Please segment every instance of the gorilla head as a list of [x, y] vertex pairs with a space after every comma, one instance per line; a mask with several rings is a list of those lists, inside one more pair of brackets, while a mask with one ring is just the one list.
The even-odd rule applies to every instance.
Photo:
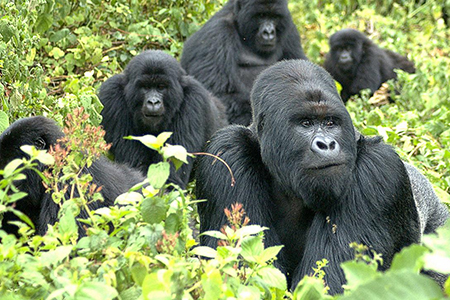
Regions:
[[[19, 148], [24, 145], [33, 145], [39, 150], [49, 150], [51, 145], [56, 144], [57, 140], [63, 137], [63, 133], [59, 128], [54, 121], [41, 116], [25, 118], [15, 122], [2, 133], [0, 137], [0, 169], [4, 169], [7, 164], [15, 159], [19, 159], [24, 157], [29, 158], [27, 154]], [[33, 223], [37, 224], [42, 197], [45, 193], [45, 188], [39, 175], [34, 170], [29, 169], [22, 171], [26, 179], [13, 182], [19, 190], [28, 194], [26, 200], [16, 201], [16, 209], [27, 213]], [[15, 232], [16, 227], [5, 223], [1, 226], [8, 232]], [[45, 169], [44, 165], [39, 162], [37, 167], [41, 172]], [[11, 214], [5, 216], [6, 219], [13, 218]]]
[[338, 68], [344, 72], [354, 72], [355, 69], [359, 64], [363, 56], [364, 48], [365, 43], [371, 46], [372, 42], [360, 32], [356, 30], [352, 29], [345, 29], [335, 33], [331, 36], [329, 41], [330, 47], [330, 54], [333, 56], [332, 59], [336, 63]]
[[136, 128], [140, 128], [144, 132], [158, 132], [162, 130], [161, 126], [170, 122], [179, 109], [182, 101], [180, 100], [184, 98], [183, 89], [180, 83], [185, 73], [176, 59], [161, 51], [148, 50], [143, 52], [132, 59], [125, 69], [124, 73], [127, 83], [124, 89], [125, 97], [127, 101], [128, 110], [134, 114], [134, 123]]
[[315, 209], [324, 208], [332, 204], [336, 205], [340, 195], [344, 192], [355, 165], [357, 147], [353, 125], [349, 115], [337, 92], [334, 82], [330, 75], [324, 70], [307, 61], [298, 60], [278, 63], [262, 73], [255, 83], [252, 93], [253, 116], [261, 151], [262, 160], [280, 186], [287, 188], [287, 193], [293, 196], [304, 200], [308, 207]]
[[234, 13], [237, 25], [237, 30], [244, 44], [246, 44], [256, 53], [261, 55], [273, 53], [278, 47], [277, 46], [286, 30], [285, 30], [291, 20], [287, 5], [287, 1], [247, 0], [235, 0]]

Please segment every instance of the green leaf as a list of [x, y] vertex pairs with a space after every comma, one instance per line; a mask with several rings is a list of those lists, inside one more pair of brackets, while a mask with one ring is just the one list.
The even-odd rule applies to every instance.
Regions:
[[266, 262], [272, 259], [275, 259], [276, 257], [283, 247], [284, 246], [271, 246], [273, 247], [269, 247], [263, 250], [262, 254], [259, 256], [258, 261], [261, 262]]
[[258, 288], [253, 286], [240, 286], [239, 289], [237, 296], [237, 299], [242, 300], [250, 300], [261, 299], [261, 297], [260, 292]]
[[175, 233], [179, 230], [181, 222], [180, 218], [176, 213], [172, 213], [166, 218], [165, 223], [165, 228], [166, 232], [171, 233]]
[[145, 299], [152, 300], [157, 299], [166, 300], [164, 299], [170, 300], [171, 298], [169, 293], [167, 293], [166, 288], [159, 278], [163, 278], [165, 270], [159, 270], [161, 271], [151, 273], [146, 276], [142, 285], [142, 294]]
[[242, 238], [248, 236], [257, 234], [264, 231], [268, 229], [267, 227], [263, 227], [259, 225], [248, 225], [241, 228], [236, 231], [236, 235]]
[[28, 194], [24, 192], [18, 192], [16, 193], [15, 193], [11, 195], [10, 196], [9, 201], [7, 202], [11, 203], [15, 202], [27, 196]]
[[218, 239], [225, 240], [227, 239], [227, 236], [219, 231], [208, 231], [201, 233], [201, 235], [205, 235], [213, 237]]
[[298, 284], [294, 291], [293, 299], [297, 300], [301, 300], [305, 299], [310, 300], [314, 300], [331, 299], [331, 297], [325, 294], [324, 290], [324, 286], [323, 281], [317, 278], [305, 276]]
[[170, 137], [172, 134], [172, 132], [163, 132], [159, 134], [156, 139], [156, 142], [159, 146], [160, 149], [166, 142]]
[[444, 225], [440, 227], [436, 230], [436, 234], [428, 234], [423, 237], [423, 244], [431, 250], [431, 253], [427, 253], [425, 256], [425, 268], [428, 269], [447, 274], [450, 273], [450, 255], [449, 251], [450, 247], [450, 221], [447, 221]]
[[2, 110], [1, 112], [0, 110], [0, 133], [4, 131], [9, 125], [9, 118], [7, 114]]
[[150, 224], [160, 223], [165, 219], [168, 208], [164, 200], [160, 197], [155, 196], [151, 198], [146, 198], [141, 205], [141, 211], [144, 221]]
[[77, 210], [74, 203], [72, 204], [71, 205], [69, 201], [65, 201], [64, 206], [63, 213], [59, 221], [59, 228], [61, 233], [63, 234], [70, 235], [68, 236], [74, 235], [78, 233], [78, 227], [75, 219], [75, 215], [77, 212]]
[[397, 253], [394, 257], [391, 265], [390, 270], [394, 271], [395, 270], [401, 270], [403, 269], [412, 271], [418, 273], [422, 268], [424, 264], [424, 254], [430, 251], [427, 248], [421, 245], [413, 244], [408, 247], [404, 248], [401, 252]]
[[13, 160], [7, 164], [5, 168], [4, 167], [3, 175], [5, 178], [10, 177], [14, 172], [23, 162], [21, 159], [15, 159]]
[[187, 158], [188, 153], [187, 153], [186, 149], [182, 146], [176, 145], [169, 145], [167, 146], [162, 148], [162, 154], [165, 159], [174, 158], [177, 160], [186, 164], [188, 163]]
[[164, 143], [166, 140], [172, 133], [168, 132], [164, 132], [162, 133], [156, 137], [152, 135], [136, 136], [128, 136], [123, 138], [127, 139], [136, 140], [141, 142], [142, 143], [146, 146], [150, 148], [158, 151], [163, 147]]
[[48, 53], [49, 55], [50, 56], [55, 58], [56, 59], [60, 59], [58, 58], [64, 57], [65, 53], [60, 48], [56, 47], [55, 47]]
[[55, 162], [54, 157], [45, 151], [43, 150], [39, 150], [38, 154], [36, 157], [37, 161], [38, 160], [42, 163], [46, 165], [53, 165]]
[[117, 290], [110, 286], [104, 283], [98, 282], [83, 282], [77, 289], [74, 296], [74, 299], [79, 300], [94, 300], [92, 299], [101, 300], [109, 300], [115, 299], [118, 295]]
[[40, 260], [43, 266], [48, 267], [54, 266], [58, 264], [63, 260], [69, 257], [70, 254], [72, 250], [72, 246], [60, 246], [55, 249], [47, 252], [43, 252]]
[[141, 193], [135, 192], [128, 192], [118, 196], [114, 202], [120, 205], [135, 205], [141, 202], [143, 198], [143, 196]]
[[53, 21], [53, 17], [52, 15], [47, 13], [42, 13], [44, 14], [38, 14], [38, 19], [37, 19], [35, 27], [37, 32], [41, 34], [48, 30], [52, 25]]
[[147, 177], [150, 184], [152, 186], [157, 189], [161, 189], [165, 184], [170, 174], [170, 164], [167, 162], [160, 162], [156, 164], [151, 164], [148, 169]]
[[198, 246], [191, 250], [191, 252], [193, 255], [197, 255], [202, 256], [209, 258], [215, 258], [217, 255], [217, 251], [214, 249], [210, 247], [204, 246]]
[[141, 287], [147, 274], [147, 268], [141, 264], [139, 263], [134, 263], [131, 269], [131, 274], [134, 281], [135, 282]]
[[248, 237], [242, 240], [241, 249], [242, 247], [241, 256], [248, 261], [254, 262], [258, 262], [256, 257], [260, 255], [263, 251], [264, 250], [263, 245], [262, 238], [257, 236], [252, 236], [254, 237]]
[[219, 299], [222, 293], [221, 293], [223, 281], [219, 270], [215, 269], [213, 270], [207, 274], [203, 274], [201, 277], [202, 286], [205, 294], [204, 295], [203, 299], [206, 300], [215, 300]]
[[262, 269], [257, 272], [259, 276], [261, 276], [264, 281], [268, 286], [276, 288], [282, 290], [286, 290], [287, 288], [287, 281], [285, 275], [278, 269], [272, 266], [269, 266]]
[[440, 299], [444, 296], [438, 284], [428, 277], [408, 271], [400, 271], [386, 272], [384, 276], [378, 277], [371, 281], [359, 286], [349, 294], [344, 296], [339, 300], [349, 300], [353, 299], [358, 300], [384, 300], [389, 295], [388, 299], [393, 300], [416, 299], [427, 300]]
[[[376, 265], [369, 265], [363, 262], [348, 261], [341, 264], [341, 268], [343, 269], [347, 281], [346, 286], [352, 289], [356, 288], [357, 286], [374, 279], [375, 277], [379, 276], [376, 269]], [[326, 268], [325, 271], [326, 273]]]

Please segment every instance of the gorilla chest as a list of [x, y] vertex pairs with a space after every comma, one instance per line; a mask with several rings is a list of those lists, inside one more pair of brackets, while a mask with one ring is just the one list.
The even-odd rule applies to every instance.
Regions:
[[250, 90], [252, 88], [254, 81], [259, 74], [264, 70], [270, 66], [278, 61], [278, 55], [274, 54], [267, 57], [262, 57], [256, 54], [249, 52], [244, 52], [239, 55], [238, 62], [238, 66], [239, 76], [240, 82]]
[[281, 242], [285, 247], [286, 257], [290, 264], [296, 266], [302, 258], [305, 247], [305, 243], [314, 214], [310, 209], [306, 208], [300, 199], [292, 199], [282, 195], [278, 195], [274, 198], [275, 200], [273, 214], [275, 230]]

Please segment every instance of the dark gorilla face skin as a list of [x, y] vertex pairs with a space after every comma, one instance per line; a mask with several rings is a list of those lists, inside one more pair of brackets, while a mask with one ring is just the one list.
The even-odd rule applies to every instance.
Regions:
[[288, 64], [278, 63], [271, 71], [268, 77], [263, 72], [255, 84], [253, 92], [253, 113], [261, 148], [262, 160], [280, 186], [286, 188], [286, 193], [303, 200], [308, 207], [315, 210], [321, 210], [332, 205], [336, 205], [340, 195], [344, 193], [351, 174], [355, 166], [356, 148], [355, 135], [351, 119], [343, 103], [338, 94], [333, 81], [326, 71], [314, 67], [311, 63], [303, 62], [302, 64], [309, 66], [314, 77], [305, 72], [299, 75], [294, 63]]
[[125, 94], [130, 110], [134, 112], [134, 121], [136, 126], [147, 132], [157, 132], [162, 130], [161, 126], [167, 123], [179, 109], [180, 103], [172, 99], [183, 99], [183, 90], [180, 84], [181, 76], [185, 75], [178, 62], [173, 58], [161, 51], [148, 51], [142, 53], [131, 60], [124, 72], [128, 79], [128, 83], [125, 87]]
[[270, 55], [277, 49], [277, 45], [285, 32], [286, 24], [286, 20], [289, 20], [290, 14], [288, 10], [286, 1], [277, 1], [275, 2], [261, 1], [236, 0], [235, 4], [234, 13], [236, 18], [237, 28], [243, 43], [248, 45], [252, 50], [255, 53], [262, 55]]
[[330, 52], [332, 56], [333, 61], [337, 62], [337, 65], [340, 70], [344, 72], [353, 72], [360, 62], [361, 58], [363, 55], [363, 41], [368, 40], [363, 34], [358, 31], [351, 29], [345, 29], [333, 34], [330, 38]]

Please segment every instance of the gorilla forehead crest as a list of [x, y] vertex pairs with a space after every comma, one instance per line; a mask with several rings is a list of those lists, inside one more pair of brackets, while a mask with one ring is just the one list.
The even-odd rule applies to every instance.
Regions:
[[338, 94], [334, 81], [327, 71], [320, 67], [306, 60], [288, 60], [279, 62], [263, 71], [257, 79], [253, 88], [251, 98], [254, 116], [257, 116], [262, 110], [266, 110], [271, 108], [276, 109], [280, 102], [290, 102], [293, 104], [299, 100], [302, 102], [307, 101], [313, 102], [330, 101], [343, 104]]
[[128, 64], [125, 69], [125, 73], [128, 78], [138, 78], [138, 76], [143, 74], [156, 75], [165, 75], [170, 78], [178, 78], [183, 75], [186, 75], [184, 71], [176, 59], [170, 55], [162, 51], [158, 50], [147, 50], [134, 57]]
[[0, 136], [0, 148], [4, 149], [4, 148], [8, 146], [12, 147], [14, 143], [10, 141], [20, 141], [22, 142], [20, 146], [27, 144], [32, 144], [36, 138], [41, 137], [45, 139], [47, 143], [52, 144], [56, 143], [57, 139], [61, 138], [63, 134], [57, 125], [53, 120], [46, 118], [42, 116], [36, 116], [21, 119], [16, 121], [5, 130]]
[[357, 30], [349, 28], [338, 31], [330, 37], [330, 44], [333, 45], [337, 45], [340, 43], [337, 43], [338, 41], [345, 44], [351, 43], [355, 43], [358, 41], [364, 41], [368, 40], [364, 34]]

